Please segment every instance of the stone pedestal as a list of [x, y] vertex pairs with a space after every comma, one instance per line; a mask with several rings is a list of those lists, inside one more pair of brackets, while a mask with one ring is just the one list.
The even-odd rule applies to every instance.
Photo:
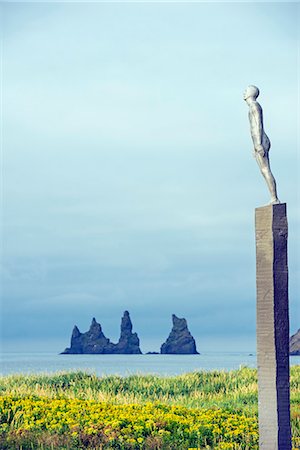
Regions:
[[259, 421], [259, 450], [291, 450], [290, 403], [289, 368], [289, 325], [288, 302], [288, 276], [287, 253], [287, 237], [288, 233], [286, 211], [286, 204], [278, 204], [257, 208], [255, 212], [256, 240], [256, 270], [257, 292], [257, 353], [258, 375]]

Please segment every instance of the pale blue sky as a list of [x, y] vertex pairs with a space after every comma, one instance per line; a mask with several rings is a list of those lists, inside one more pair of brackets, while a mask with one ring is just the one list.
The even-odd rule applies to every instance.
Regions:
[[2, 304], [4, 350], [45, 348], [59, 352], [68, 345], [74, 323], [83, 331], [87, 330], [93, 315], [101, 322], [105, 335], [117, 340], [122, 312], [129, 309], [143, 351], [157, 350], [170, 331], [172, 313], [186, 317], [200, 352], [215, 350], [255, 350], [255, 267], [254, 208], [269, 202], [269, 194], [253, 158], [246, 105], [241, 96], [249, 83], [260, 87], [266, 130], [272, 142], [270, 157], [281, 201], [288, 202], [291, 326], [292, 333], [300, 326], [299, 307], [299, 143], [297, 139], [299, 116], [299, 39], [297, 28], [300, 4], [290, 3], [2, 3], [3, 48], [2, 67], [3, 146], [3, 229], [4, 255], [2, 262], [3, 299]]

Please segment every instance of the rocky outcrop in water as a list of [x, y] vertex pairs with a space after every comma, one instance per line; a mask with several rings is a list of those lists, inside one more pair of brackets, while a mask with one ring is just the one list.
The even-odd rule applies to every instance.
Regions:
[[71, 338], [71, 346], [63, 351], [62, 354], [141, 354], [141, 351], [139, 347], [139, 339], [136, 333], [132, 333], [132, 323], [128, 311], [125, 311], [121, 322], [121, 331], [119, 340], [117, 344], [113, 343], [104, 335], [100, 324], [93, 318], [90, 328], [87, 332], [83, 333], [80, 332], [77, 326], [74, 327]]
[[300, 328], [295, 334], [291, 336], [289, 344], [290, 354], [291, 355], [300, 355]]
[[165, 343], [161, 347], [161, 354], [198, 354], [195, 341], [188, 329], [186, 319], [182, 318], [178, 318], [174, 313], [172, 316], [173, 327]]
[[139, 347], [139, 339], [137, 333], [132, 333], [132, 323], [128, 311], [125, 311], [121, 323], [121, 331], [119, 341], [116, 345], [114, 353], [125, 354], [140, 354], [142, 353]]

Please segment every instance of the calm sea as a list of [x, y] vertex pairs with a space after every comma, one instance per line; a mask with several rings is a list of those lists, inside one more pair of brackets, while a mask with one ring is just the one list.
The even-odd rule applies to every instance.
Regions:
[[[150, 373], [164, 375], [173, 375], [190, 372], [204, 370], [226, 370], [237, 369], [241, 366], [256, 367], [256, 355], [247, 353], [214, 353], [212, 352], [199, 355], [60, 355], [53, 353], [1, 353], [1, 363], [0, 374], [4, 375], [18, 373], [45, 373], [63, 371], [82, 370], [100, 375], [114, 374], [125, 375]], [[300, 356], [294, 356], [290, 358], [291, 365], [300, 364]]]

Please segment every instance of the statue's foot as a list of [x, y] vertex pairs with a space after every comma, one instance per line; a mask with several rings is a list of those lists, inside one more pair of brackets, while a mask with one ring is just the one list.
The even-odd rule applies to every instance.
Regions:
[[280, 204], [281, 203], [279, 199], [277, 198], [271, 199], [271, 202], [268, 204], [271, 205], [276, 204]]

